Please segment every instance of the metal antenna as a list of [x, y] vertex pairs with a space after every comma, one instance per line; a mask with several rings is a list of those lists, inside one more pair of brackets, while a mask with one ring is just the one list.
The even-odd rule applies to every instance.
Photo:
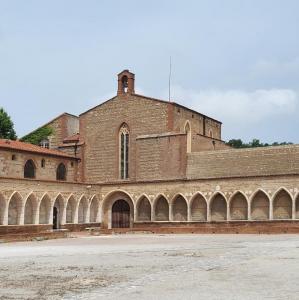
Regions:
[[169, 101], [170, 103], [171, 91], [171, 73], [172, 69], [171, 71], [172, 66], [172, 62], [171, 57], [170, 55], [170, 59], [169, 72]]

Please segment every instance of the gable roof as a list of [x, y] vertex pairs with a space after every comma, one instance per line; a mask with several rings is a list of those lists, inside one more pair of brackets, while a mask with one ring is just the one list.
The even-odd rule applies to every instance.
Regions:
[[18, 141], [4, 139], [0, 139], [0, 149], [7, 150], [12, 150], [31, 153], [36, 154], [52, 156], [65, 158], [74, 159], [78, 159], [77, 157], [73, 156], [61, 151], [53, 149], [49, 149], [45, 148], [35, 145], [27, 143], [22, 142], [17, 140]]
[[[168, 101], [150, 97], [134, 93], [132, 96], [139, 97], [141, 98], [159, 102], [167, 104], [170, 104], [187, 110], [196, 114], [214, 121], [217, 123], [222, 124], [222, 122], [203, 114], [196, 111], [180, 104], [176, 102], [172, 101]], [[117, 95], [107, 100], [102, 103], [95, 106], [80, 114], [79, 116], [81, 116], [93, 110], [94, 109], [103, 105], [110, 101], [111, 101], [118, 97]]]
[[67, 116], [73, 117], [75, 118], [79, 118], [78, 116], [65, 112], [52, 119], [46, 123], [40, 126], [28, 133], [24, 135], [21, 139], [26, 136], [31, 134], [32, 133], [33, 133], [39, 129], [43, 128], [43, 127], [47, 126], [51, 123], [62, 117], [66, 115]]

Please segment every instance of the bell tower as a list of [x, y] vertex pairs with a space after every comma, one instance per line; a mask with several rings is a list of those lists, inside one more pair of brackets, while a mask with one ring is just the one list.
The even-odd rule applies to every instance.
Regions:
[[129, 70], [125, 70], [118, 74], [118, 91], [117, 93], [118, 95], [133, 94], [135, 93], [135, 86], [134, 88], [135, 82], [135, 74], [131, 73]]

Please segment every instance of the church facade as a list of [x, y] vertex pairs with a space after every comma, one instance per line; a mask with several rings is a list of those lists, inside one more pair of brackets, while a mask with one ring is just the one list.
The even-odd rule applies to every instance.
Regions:
[[135, 74], [125, 70], [118, 75], [118, 87], [116, 96], [78, 116], [65, 113], [44, 125], [51, 128], [51, 134], [42, 140], [39, 146], [16, 141], [0, 140], [0, 234], [16, 232], [33, 232], [63, 228], [78, 230], [90, 227], [99, 227], [103, 229], [148, 230], [159, 232], [265, 232], [299, 232], [299, 145], [292, 145], [251, 149], [231, 149], [221, 138], [221, 122], [174, 102], [160, 100], [135, 93]]

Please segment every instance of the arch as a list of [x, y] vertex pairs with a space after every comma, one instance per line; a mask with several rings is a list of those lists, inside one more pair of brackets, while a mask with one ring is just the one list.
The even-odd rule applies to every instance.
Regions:
[[227, 203], [226, 199], [223, 194], [219, 193], [216, 193], [212, 198], [210, 203], [211, 221], [220, 221], [227, 220]]
[[125, 123], [124, 123], [120, 126], [119, 133], [119, 166], [120, 178], [123, 179], [128, 179], [129, 177], [129, 151], [130, 153], [129, 147], [130, 139], [129, 126]]
[[104, 197], [104, 200], [102, 206], [102, 227], [105, 228], [112, 228], [112, 207], [115, 202], [119, 200], [123, 200], [127, 202], [130, 208], [129, 213], [129, 224], [131, 228], [133, 226], [134, 218], [134, 206], [133, 201], [130, 195], [126, 191], [122, 190], [115, 190], [110, 192]]
[[164, 195], [159, 195], [154, 204], [155, 220], [156, 221], [169, 221], [169, 204]]
[[188, 219], [188, 208], [186, 199], [180, 194], [176, 196], [175, 196], [172, 201], [171, 203], [172, 207], [172, 220], [175, 221], [187, 221]]
[[14, 192], [11, 197], [9, 201], [8, 208], [8, 225], [16, 225], [20, 224], [21, 219], [22, 207], [22, 198], [21, 196], [18, 192]]
[[75, 223], [76, 211], [76, 201], [74, 196], [72, 195], [68, 198], [66, 208], [66, 223]]
[[95, 223], [98, 222], [99, 206], [99, 202], [97, 196], [93, 196], [91, 200], [90, 207], [90, 221], [91, 223]]
[[32, 159], [28, 159], [30, 160], [27, 160], [24, 166], [24, 178], [28, 178], [32, 179], [36, 177], [36, 168], [35, 164]]
[[53, 205], [53, 229], [59, 229], [61, 224], [63, 223], [63, 215], [65, 204], [65, 202], [63, 196], [60, 194], [58, 194]]
[[78, 212], [78, 223], [87, 223], [88, 221], [88, 201], [86, 197], [84, 196], [83, 195], [79, 201]]
[[24, 224], [35, 224], [36, 220], [37, 206], [38, 202], [36, 197], [32, 192], [27, 198], [25, 203], [24, 216]]
[[191, 127], [189, 120], [187, 120], [184, 127], [184, 132], [186, 133], [187, 137], [187, 153], [190, 153], [191, 152], [192, 142]]
[[233, 194], [230, 200], [230, 216], [231, 220], [247, 220], [248, 218], [248, 203], [247, 199], [243, 193], [239, 191], [237, 191], [237, 192]]
[[190, 203], [191, 211], [191, 221], [206, 221], [207, 219], [207, 202], [204, 196], [200, 193], [196, 193], [192, 198]]
[[288, 191], [286, 189], [282, 188], [275, 193], [275, 194], [273, 198], [273, 219], [292, 219], [292, 198]]
[[151, 221], [151, 210], [152, 212], [151, 204], [148, 198], [144, 195], [142, 195], [137, 202], [136, 208], [137, 216], [137, 221]]
[[270, 201], [269, 198], [266, 193], [262, 190], [257, 190], [254, 194], [251, 199], [251, 219], [254, 220], [269, 220], [270, 205]]
[[51, 199], [47, 193], [42, 197], [39, 207], [39, 224], [50, 224], [51, 208]]
[[6, 209], [7, 203], [3, 195], [2, 194], [1, 192], [0, 195], [0, 225], [4, 225], [5, 219]]
[[56, 171], [56, 180], [66, 181], [67, 171], [64, 163], [60, 163], [57, 168]]

